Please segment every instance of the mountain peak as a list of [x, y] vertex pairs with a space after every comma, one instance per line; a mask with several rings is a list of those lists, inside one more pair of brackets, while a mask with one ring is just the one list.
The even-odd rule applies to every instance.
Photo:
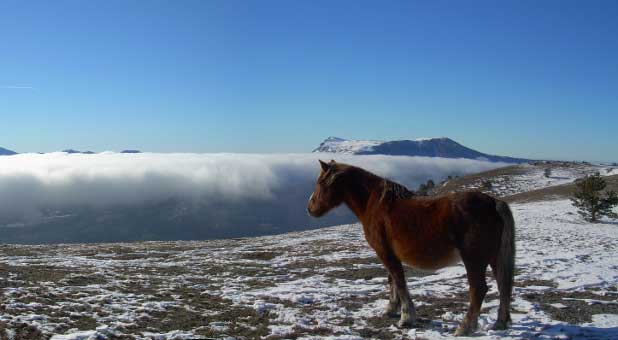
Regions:
[[370, 151], [373, 146], [383, 143], [382, 141], [360, 140], [351, 140], [345, 139], [338, 137], [330, 136], [323, 141], [313, 152], [329, 152], [351, 154], [357, 154], [361, 152], [366, 152]]
[[0, 155], [13, 155], [17, 154], [17, 152], [7, 149], [0, 147]]
[[455, 142], [453, 140], [447, 137], [429, 137], [427, 138], [416, 138], [412, 140], [415, 141], [422, 142], [429, 141], [433, 141], [437, 140], [446, 141], [451, 141]]
[[327, 141], [331, 142], [333, 141], [337, 142], [346, 141], [347, 139], [342, 138], [334, 136], [330, 136], [328, 137], [323, 141], [327, 142]]
[[341, 138], [331, 136], [324, 140], [313, 152], [323, 152], [349, 154], [364, 155], [386, 155], [409, 156], [441, 157], [446, 158], [461, 158], [510, 163], [523, 163], [530, 160], [508, 157], [491, 155], [480, 152], [464, 146], [457, 142], [447, 137], [420, 138], [409, 140], [383, 141], [365, 140], [348, 140]]

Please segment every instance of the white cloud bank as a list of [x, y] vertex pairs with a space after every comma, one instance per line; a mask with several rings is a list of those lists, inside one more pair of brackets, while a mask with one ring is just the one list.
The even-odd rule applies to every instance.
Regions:
[[131, 154], [104, 153], [90, 155], [80, 154], [52, 153], [48, 154], [24, 154], [0, 157], [0, 215], [12, 213], [33, 211], [44, 208], [60, 208], [80, 205], [101, 206], [148, 203], [174, 198], [197, 200], [201, 202], [236, 202], [247, 199], [276, 200], [282, 192], [303, 190], [309, 195], [318, 172], [318, 159], [331, 159], [363, 167], [377, 174], [396, 180], [413, 188], [419, 183], [430, 178], [437, 180], [453, 175], [482, 171], [498, 167], [505, 164], [463, 159], [393, 156], [361, 156], [326, 154], [159, 154], [153, 153]]

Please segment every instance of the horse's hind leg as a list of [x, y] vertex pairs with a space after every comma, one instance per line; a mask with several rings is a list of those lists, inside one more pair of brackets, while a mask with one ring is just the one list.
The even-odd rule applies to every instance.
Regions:
[[508, 325], [511, 321], [510, 312], [510, 295], [511, 293], [508, 286], [505, 285], [504, 278], [498, 275], [497, 264], [492, 262], [490, 265], [495, 279], [496, 279], [499, 292], [500, 296], [500, 301], [497, 320], [492, 328], [495, 330], [502, 330], [506, 329]]
[[391, 252], [386, 252], [382, 253], [378, 253], [378, 255], [388, 271], [393, 284], [390, 287], [392, 291], [394, 285], [395, 297], [399, 302], [401, 315], [398, 324], [399, 327], [407, 327], [413, 325], [416, 318], [416, 316], [413, 303], [409, 295], [405, 279], [405, 275], [401, 261]]
[[399, 298], [397, 292], [397, 287], [394, 281], [393, 276], [389, 273], [388, 277], [389, 295], [389, 302], [385, 312], [386, 316], [391, 317], [395, 317], [399, 315], [400, 305]]
[[481, 306], [488, 288], [486, 282], [486, 274], [487, 264], [474, 263], [471, 261], [466, 261], [464, 258], [464, 264], [466, 268], [469, 285], [469, 307], [463, 321], [456, 330], [455, 335], [467, 335], [475, 331], [478, 326], [478, 319], [480, 312]]

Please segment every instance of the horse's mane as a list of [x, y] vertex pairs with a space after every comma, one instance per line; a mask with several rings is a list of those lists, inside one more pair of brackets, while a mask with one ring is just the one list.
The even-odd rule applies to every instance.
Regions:
[[380, 201], [388, 206], [390, 206], [394, 203], [399, 200], [403, 200], [411, 198], [415, 196], [414, 192], [409, 190], [404, 186], [395, 182], [391, 181], [387, 179], [383, 179], [382, 187], [383, 186], [381, 197], [380, 196]]
[[415, 193], [404, 186], [400, 184], [382, 177], [376, 175], [364, 169], [357, 167], [346, 165], [345, 164], [344, 169], [348, 170], [352, 170], [361, 178], [367, 178], [367, 176], [372, 177], [378, 180], [381, 186], [380, 202], [384, 204], [389, 207], [394, 203], [400, 200], [403, 200], [411, 198], [415, 196]]
[[381, 190], [379, 202], [390, 208], [394, 203], [400, 200], [409, 199], [417, 195], [415, 193], [404, 186], [400, 184], [374, 174], [362, 168], [346, 164], [338, 163], [337, 166], [338, 168], [336, 172], [332, 174], [330, 179], [326, 181], [331, 183], [341, 174], [346, 173], [354, 178], [355, 185], [362, 185], [362, 183], [369, 180], [374, 183], [379, 183], [376, 189]]

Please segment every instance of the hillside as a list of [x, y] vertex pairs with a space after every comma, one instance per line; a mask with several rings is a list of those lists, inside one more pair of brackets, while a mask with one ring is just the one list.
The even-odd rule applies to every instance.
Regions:
[[[0, 247], [0, 270], [2, 274], [3, 300], [0, 322], [0, 339], [12, 334], [14, 339], [43, 339], [52, 334], [65, 334], [54, 339], [127, 339], [140, 338], [171, 339], [205, 338], [228, 339], [321, 339], [436, 339], [449, 338], [464, 312], [467, 300], [465, 270], [459, 265], [434, 272], [407, 271], [407, 279], [420, 319], [415, 329], [399, 329], [393, 326], [397, 320], [380, 316], [387, 300], [385, 271], [365, 241], [360, 226], [355, 224], [318, 230], [265, 237], [191, 242], [160, 242], [43, 246], [23, 246], [5, 245]], [[489, 280], [490, 289], [481, 317], [477, 339], [515, 339], [537, 337], [592, 339], [607, 339], [618, 337], [618, 276], [605, 274], [614, 271], [618, 232], [617, 221], [591, 225], [579, 219], [567, 201], [512, 205], [518, 229], [517, 275], [513, 311], [514, 325], [510, 330], [498, 332], [485, 330], [495, 316], [497, 297], [495, 281]]]
[[446, 137], [434, 138], [426, 138], [411, 140], [383, 141], [361, 140], [348, 140], [336, 137], [329, 137], [320, 144], [313, 152], [321, 152], [351, 154], [364, 155], [380, 155], [413, 156], [438, 157], [447, 158], [460, 158], [481, 160], [485, 160], [494, 162], [515, 163], [523, 163], [531, 161], [526, 159], [492, 155], [483, 153], [464, 146]]
[[[566, 184], [558, 185], [516, 194], [504, 197], [505, 200], [509, 202], [529, 202], [553, 200], [567, 199], [573, 195], [577, 189], [575, 182]], [[618, 192], [618, 174], [604, 177], [607, 183], [606, 190], [612, 190]]]
[[[478, 173], [454, 177], [438, 185], [432, 193], [437, 195], [468, 190], [480, 190], [498, 197], [506, 197], [544, 189], [548, 192], [559, 190], [563, 186], [567, 187], [577, 179], [598, 171], [601, 175], [605, 176], [613, 182], [612, 176], [618, 174], [618, 168], [609, 166], [599, 166], [588, 164], [572, 162], [533, 162], [535, 163], [514, 165]], [[546, 169], [551, 169], [551, 174], [548, 178], [544, 174]], [[491, 183], [491, 188], [484, 187], [485, 182]], [[562, 194], [562, 198], [567, 197]]]

